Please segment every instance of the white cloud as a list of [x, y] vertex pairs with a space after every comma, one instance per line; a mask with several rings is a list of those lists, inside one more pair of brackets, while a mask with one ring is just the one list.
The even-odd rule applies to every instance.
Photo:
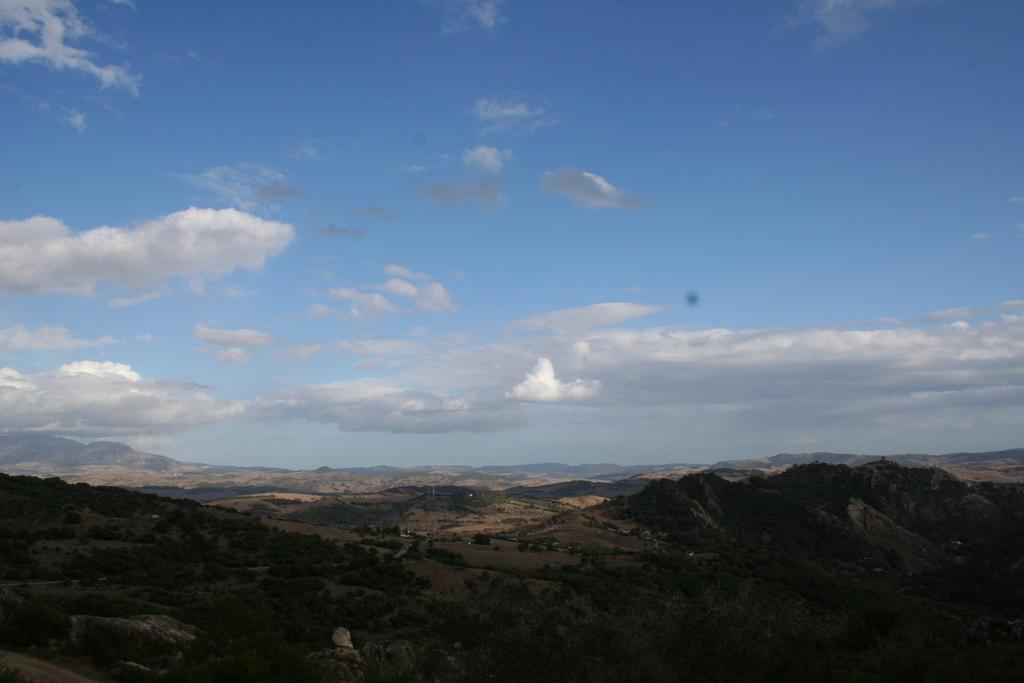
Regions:
[[[353, 319], [373, 318], [402, 311], [387, 295], [406, 299], [419, 310], [437, 313], [456, 311], [458, 307], [445, 287], [436, 281], [428, 274], [415, 272], [405, 266], [391, 264], [384, 268], [384, 273], [395, 276], [382, 283], [371, 285], [364, 285], [359, 288], [343, 287], [328, 290], [332, 298], [349, 301], [348, 316]], [[306, 312], [311, 317], [330, 317], [336, 315], [333, 310], [321, 304], [313, 304]], [[416, 285], [408, 279], [422, 282]], [[378, 291], [367, 291], [372, 288]]]
[[429, 275], [422, 273], [418, 273], [414, 272], [408, 268], [397, 264], [390, 264], [383, 269], [385, 273], [392, 276], [413, 280], [428, 280], [432, 279]]
[[920, 318], [924, 321], [931, 322], [944, 321], [971, 318], [978, 314], [975, 310], [969, 307], [954, 307], [930, 313]]
[[401, 387], [382, 380], [356, 380], [307, 386], [256, 401], [252, 405], [253, 414], [264, 420], [296, 420], [334, 424], [344, 431], [383, 431], [399, 433], [432, 433], [458, 431], [488, 431], [516, 424], [515, 418], [507, 411], [488, 405], [477, 405], [467, 398]]
[[413, 298], [417, 296], [418, 292], [417, 286], [407, 281], [397, 278], [393, 278], [378, 287], [381, 289], [395, 295], [409, 298]]
[[139, 289], [175, 277], [224, 276], [238, 269], [254, 270], [262, 267], [267, 258], [281, 252], [294, 238], [292, 225], [265, 220], [233, 209], [218, 210], [190, 208], [128, 228], [101, 227], [75, 233], [57, 219], [41, 216], [19, 221], [0, 221], [0, 293], [19, 294], [50, 292], [90, 295], [99, 282], [112, 282], [130, 289]]
[[78, 110], [71, 110], [67, 115], [65, 119], [68, 125], [75, 129], [80, 134], [86, 130], [88, 126], [85, 113]]
[[334, 349], [350, 355], [375, 356], [404, 356], [421, 354], [426, 350], [423, 344], [413, 341], [397, 339], [370, 339], [368, 340], [348, 340], [335, 343]]
[[316, 304], [312, 304], [307, 307], [306, 316], [312, 318], [328, 318], [337, 317], [337, 312], [329, 306], [317, 303]]
[[397, 307], [383, 295], [375, 292], [368, 292], [353, 288], [343, 287], [329, 290], [329, 295], [334, 298], [350, 302], [348, 313], [353, 319], [370, 318], [397, 312]]
[[210, 168], [198, 174], [172, 174], [197, 188], [214, 195], [230, 206], [246, 210], [253, 210], [276, 201], [291, 199], [302, 193], [300, 189], [288, 183], [288, 177], [283, 173], [265, 165], [253, 163], [242, 163], [235, 166], [219, 166]]
[[224, 346], [244, 346], [250, 348], [254, 348], [277, 342], [276, 338], [268, 333], [256, 330], [243, 328], [232, 330], [212, 328], [199, 323], [194, 329], [195, 337], [201, 341], [215, 345]]
[[94, 438], [169, 433], [217, 422], [241, 415], [246, 407], [240, 402], [225, 403], [190, 384], [144, 379], [128, 365], [84, 360], [64, 365], [52, 373], [24, 374], [12, 368], [0, 368], [0, 432], [28, 431]]
[[476, 168], [496, 174], [501, 172], [504, 162], [513, 159], [514, 156], [511, 150], [502, 150], [495, 147], [482, 146], [478, 146], [470, 149], [465, 149], [462, 156], [463, 162], [466, 166]]
[[[1009, 314], [1015, 307], [1002, 304], [986, 313], [994, 318], [969, 323], [950, 312], [943, 315], [947, 325], [926, 320], [921, 328], [904, 321], [892, 329], [820, 328], [747, 330], [652, 327], [641, 329], [575, 326], [575, 331], [507, 339], [500, 343], [473, 347], [465, 346], [427, 354], [391, 380], [418, 387], [444, 387], [494, 400], [522, 381], [521, 367], [544, 357], [574, 377], [591, 378], [601, 383], [601, 390], [588, 401], [602, 422], [633, 419], [706, 433], [709, 444], [719, 438], [782, 439], [795, 432], [815, 433], [831, 439], [853, 438], [876, 425], [892, 425], [902, 438], [918, 430], [932, 438], [936, 429], [955, 429], [941, 420], [955, 417], [955, 424], [992, 425], [1024, 425], [1019, 406], [1024, 398], [1024, 316]], [[926, 394], [941, 397], [941, 407], [916, 398]], [[535, 317], [557, 321], [549, 326], [567, 329], [553, 313]], [[879, 408], [884, 403], [892, 404], [892, 411]]]
[[242, 364], [247, 363], [250, 359], [249, 354], [241, 348], [237, 347], [231, 347], [215, 353], [215, 358], [218, 362], [233, 364]]
[[165, 287], [160, 289], [141, 293], [137, 295], [128, 297], [116, 297], [108, 302], [109, 307], [117, 308], [132, 307], [150, 301], [157, 299], [165, 295], [167, 291]]
[[651, 315], [666, 310], [661, 306], [620, 302], [609, 302], [574, 308], [562, 309], [524, 319], [513, 324], [513, 328], [528, 331], [552, 331], [562, 333], [580, 333], [596, 328], [612, 326], [630, 320]]
[[805, 0], [798, 11], [793, 23], [802, 24], [813, 24], [819, 29], [820, 33], [815, 42], [818, 47], [827, 47], [850, 42], [865, 33], [871, 26], [870, 16], [885, 11], [890, 11], [913, 4], [915, 0]]
[[504, 0], [420, 0], [425, 4], [439, 8], [442, 13], [442, 34], [455, 34], [475, 30], [489, 32], [505, 20], [502, 14], [502, 9], [505, 4]]
[[[407, 357], [419, 355], [424, 353], [428, 350], [423, 344], [414, 341], [398, 339], [369, 339], [365, 340], [347, 340], [330, 343], [317, 342], [294, 347], [286, 353], [286, 357], [293, 360], [305, 360], [326, 351], [335, 351], [351, 356], [358, 356], [382, 358], [387, 357]], [[372, 361], [372, 366], [376, 368], [376, 362]], [[364, 367], [365, 363], [361, 363], [359, 367]]]
[[43, 325], [31, 331], [20, 324], [6, 329], [0, 329], [0, 354], [4, 354], [14, 351], [67, 351], [93, 347], [100, 347], [114, 343], [114, 338], [107, 336], [91, 340], [75, 338], [65, 327]]
[[1024, 196], [1011, 196], [1008, 200], [1012, 203], [1024, 203]]
[[518, 100], [500, 100], [496, 98], [479, 98], [470, 111], [481, 124], [481, 132], [486, 133], [512, 134], [530, 132], [555, 122], [542, 107], [533, 107], [524, 101]]
[[83, 40], [101, 38], [82, 18], [71, 0], [4, 0], [0, 5], [0, 62], [15, 64], [31, 62], [42, 64], [59, 71], [67, 69], [82, 72], [98, 79], [102, 88], [115, 87], [125, 88], [137, 96], [141, 78], [126, 66], [100, 65], [92, 53], [73, 44]]
[[555, 402], [567, 400], [585, 400], [598, 394], [601, 386], [599, 381], [586, 379], [576, 379], [570, 382], [564, 382], [558, 379], [555, 373], [551, 360], [543, 357], [538, 359], [533, 369], [529, 372], [524, 380], [512, 387], [505, 395], [507, 400], [530, 402]]
[[444, 286], [436, 282], [432, 282], [418, 286], [398, 278], [393, 278], [378, 287], [385, 291], [411, 300], [414, 305], [421, 310], [432, 312], [448, 312], [457, 310], [457, 306]]
[[989, 233], [983, 232], [979, 232], [971, 235], [970, 238], [972, 240], [979, 241], [987, 239], [989, 237]]
[[409, 162], [397, 164], [397, 168], [403, 172], [411, 174], [418, 174], [433, 170], [437, 170], [446, 166], [451, 158], [450, 154], [432, 154], [424, 160], [412, 163]]
[[82, 360], [63, 365], [59, 368], [58, 373], [69, 376], [79, 376], [84, 375], [98, 377], [114, 377], [126, 379], [132, 382], [137, 382], [141, 380], [141, 376], [125, 364], [107, 361], [98, 361]]
[[542, 178], [542, 187], [547, 192], [564, 194], [581, 206], [594, 209], [613, 208], [631, 208], [637, 206], [637, 201], [628, 194], [615, 187], [603, 177], [595, 173], [567, 167], [545, 173]]

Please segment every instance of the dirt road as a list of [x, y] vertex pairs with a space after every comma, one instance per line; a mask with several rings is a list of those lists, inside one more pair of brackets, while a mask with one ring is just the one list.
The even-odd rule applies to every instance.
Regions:
[[0, 666], [15, 670], [30, 681], [41, 683], [97, 683], [98, 679], [89, 678], [64, 668], [56, 664], [18, 653], [6, 651], [0, 651]]

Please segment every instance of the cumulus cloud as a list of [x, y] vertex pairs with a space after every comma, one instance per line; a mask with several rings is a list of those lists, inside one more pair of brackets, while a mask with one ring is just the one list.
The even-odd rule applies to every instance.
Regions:
[[562, 309], [529, 317], [513, 324], [513, 329], [529, 331], [550, 331], [562, 333], [580, 333], [596, 328], [611, 326], [634, 319], [645, 317], [664, 310], [662, 306], [621, 302], [609, 302], [574, 308]]
[[793, 20], [797, 24], [809, 24], [815, 26], [820, 32], [815, 42], [818, 47], [836, 46], [856, 39], [870, 29], [872, 16], [882, 12], [895, 10], [915, 3], [915, 0], [804, 0]]
[[544, 357], [565, 374], [600, 381], [600, 392], [589, 397], [591, 420], [640, 420], [649, 425], [703, 433], [708, 444], [730, 439], [782, 443], [795, 434], [841, 442], [845, 439], [881, 439], [883, 433], [893, 437], [955, 435], [960, 428], [1020, 429], [1024, 422], [1019, 406], [1024, 398], [1024, 318], [1004, 302], [970, 324], [958, 316], [915, 324], [903, 321], [890, 328], [711, 329], [590, 327], [544, 322], [534, 328], [559, 327], [545, 336], [512, 337], [496, 344], [460, 347], [426, 354], [392, 380], [426, 388], [444, 386], [492, 399], [523, 383], [522, 367]]
[[137, 95], [141, 78], [124, 65], [100, 65], [94, 54], [76, 44], [88, 39], [102, 38], [83, 20], [72, 0], [4, 0], [0, 5], [0, 62], [12, 64], [38, 63], [59, 71], [67, 69], [80, 72], [98, 79], [102, 88], [119, 87]]
[[508, 199], [500, 182], [488, 179], [482, 179], [467, 183], [459, 182], [436, 183], [426, 186], [421, 192], [421, 196], [437, 204], [456, 204], [475, 201], [489, 207], [493, 207], [504, 202]]
[[598, 394], [601, 385], [599, 381], [578, 378], [570, 382], [563, 382], [556, 377], [553, 365], [550, 359], [541, 357], [523, 380], [514, 386], [504, 395], [507, 400], [530, 402], [556, 402], [568, 400], [585, 400]]
[[455, 34], [475, 30], [490, 32], [497, 26], [505, 21], [502, 11], [504, 0], [421, 0], [424, 4], [438, 8], [442, 13], [442, 34]]
[[91, 438], [141, 435], [177, 432], [243, 415], [246, 406], [240, 402], [222, 402], [194, 385], [145, 379], [127, 364], [83, 360], [61, 366], [56, 371], [36, 374], [25, 374], [13, 368], [0, 368], [0, 432], [22, 432], [29, 431]]
[[400, 433], [433, 433], [459, 431], [479, 432], [497, 429], [517, 423], [515, 417], [505, 410], [488, 405], [476, 404], [465, 397], [406, 388], [381, 380], [357, 380], [307, 386], [255, 401], [252, 405], [252, 413], [263, 420], [295, 420], [333, 424], [346, 431], [380, 431]]
[[512, 134], [527, 133], [555, 122], [542, 107], [534, 107], [521, 100], [490, 98], [479, 98], [474, 104], [471, 110], [472, 115], [480, 122], [482, 133]]
[[372, 318], [397, 312], [397, 307], [385, 296], [376, 292], [369, 292], [354, 288], [343, 287], [329, 290], [329, 294], [332, 298], [349, 301], [348, 313], [353, 319]]
[[32, 330], [20, 325], [0, 330], [0, 355], [15, 351], [68, 351], [92, 347], [100, 347], [114, 343], [114, 339], [108, 335], [95, 339], [83, 339], [75, 338], [65, 327], [44, 325]]
[[[404, 310], [393, 298], [406, 300], [419, 310], [436, 313], [450, 312], [459, 309], [447, 289], [427, 274], [413, 271], [405, 266], [391, 264], [383, 269], [386, 274], [394, 276], [382, 283], [374, 284], [365, 284], [357, 288], [345, 287], [331, 289], [327, 292], [331, 297], [349, 302], [347, 316], [353, 319], [366, 319], [400, 312]], [[334, 317], [338, 314], [329, 307], [322, 304], [312, 304], [306, 312], [311, 317]]]
[[129, 289], [139, 289], [175, 277], [224, 276], [238, 269], [260, 269], [268, 258], [281, 252], [294, 237], [292, 225], [270, 221], [233, 209], [218, 210], [190, 208], [128, 228], [102, 227], [75, 233], [56, 218], [39, 216], [19, 221], [0, 221], [0, 294], [23, 294], [50, 292], [90, 295], [99, 282], [112, 282]]
[[463, 162], [466, 166], [490, 172], [496, 174], [501, 172], [505, 161], [510, 160], [514, 158], [512, 151], [507, 149], [503, 150], [495, 147], [481, 146], [477, 146], [473, 148], [465, 149], [462, 156]]
[[268, 333], [256, 330], [243, 328], [233, 330], [212, 328], [199, 323], [194, 329], [195, 337], [201, 341], [220, 346], [244, 346], [250, 348], [255, 348], [276, 342], [276, 338]]
[[634, 208], [637, 204], [637, 200], [627, 193], [615, 187], [603, 177], [592, 172], [567, 167], [545, 173], [542, 178], [542, 187], [546, 192], [564, 194], [581, 206], [593, 209], [616, 208]]
[[233, 364], [242, 364], [246, 363], [250, 360], [250, 356], [246, 351], [239, 347], [231, 347], [215, 353], [215, 359], [219, 362]]
[[128, 365], [109, 361], [100, 361], [82, 360], [63, 365], [59, 369], [59, 373], [68, 376], [114, 377], [126, 379], [132, 382], [137, 382], [141, 380], [141, 376]]
[[448, 312], [457, 310], [457, 307], [445, 287], [439, 283], [433, 282], [422, 285], [415, 285], [399, 278], [393, 278], [378, 286], [383, 290], [398, 296], [409, 299], [415, 306], [421, 310], [432, 312]]

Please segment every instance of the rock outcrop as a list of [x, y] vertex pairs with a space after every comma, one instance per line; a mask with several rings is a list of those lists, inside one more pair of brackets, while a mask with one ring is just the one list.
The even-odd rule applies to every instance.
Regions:
[[368, 667], [379, 666], [404, 670], [412, 668], [415, 662], [415, 652], [412, 642], [405, 640], [376, 641], [367, 644], [360, 650], [356, 650], [352, 642], [351, 634], [347, 628], [337, 627], [332, 634], [333, 647], [313, 652], [306, 657], [318, 666], [324, 672], [326, 681], [330, 683], [351, 683], [359, 679]]
[[146, 664], [163, 663], [177, 657], [194, 642], [199, 631], [195, 627], [164, 615], [153, 614], [122, 618], [106, 617], [87, 615], [75, 615], [71, 617], [70, 641], [73, 646], [100, 661], [127, 661]]
[[326, 679], [330, 683], [350, 683], [356, 680], [363, 670], [363, 662], [359, 652], [354, 648], [349, 630], [343, 627], [337, 627], [332, 636], [333, 648], [316, 651], [307, 656], [312, 661], [324, 672]]

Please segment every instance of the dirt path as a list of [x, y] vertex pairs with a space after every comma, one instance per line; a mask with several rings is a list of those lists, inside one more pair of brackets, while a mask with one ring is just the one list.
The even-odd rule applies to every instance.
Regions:
[[7, 667], [20, 673], [30, 681], [41, 683], [97, 683], [97, 679], [86, 677], [55, 664], [19, 653], [4, 651], [0, 651], [0, 667]]

